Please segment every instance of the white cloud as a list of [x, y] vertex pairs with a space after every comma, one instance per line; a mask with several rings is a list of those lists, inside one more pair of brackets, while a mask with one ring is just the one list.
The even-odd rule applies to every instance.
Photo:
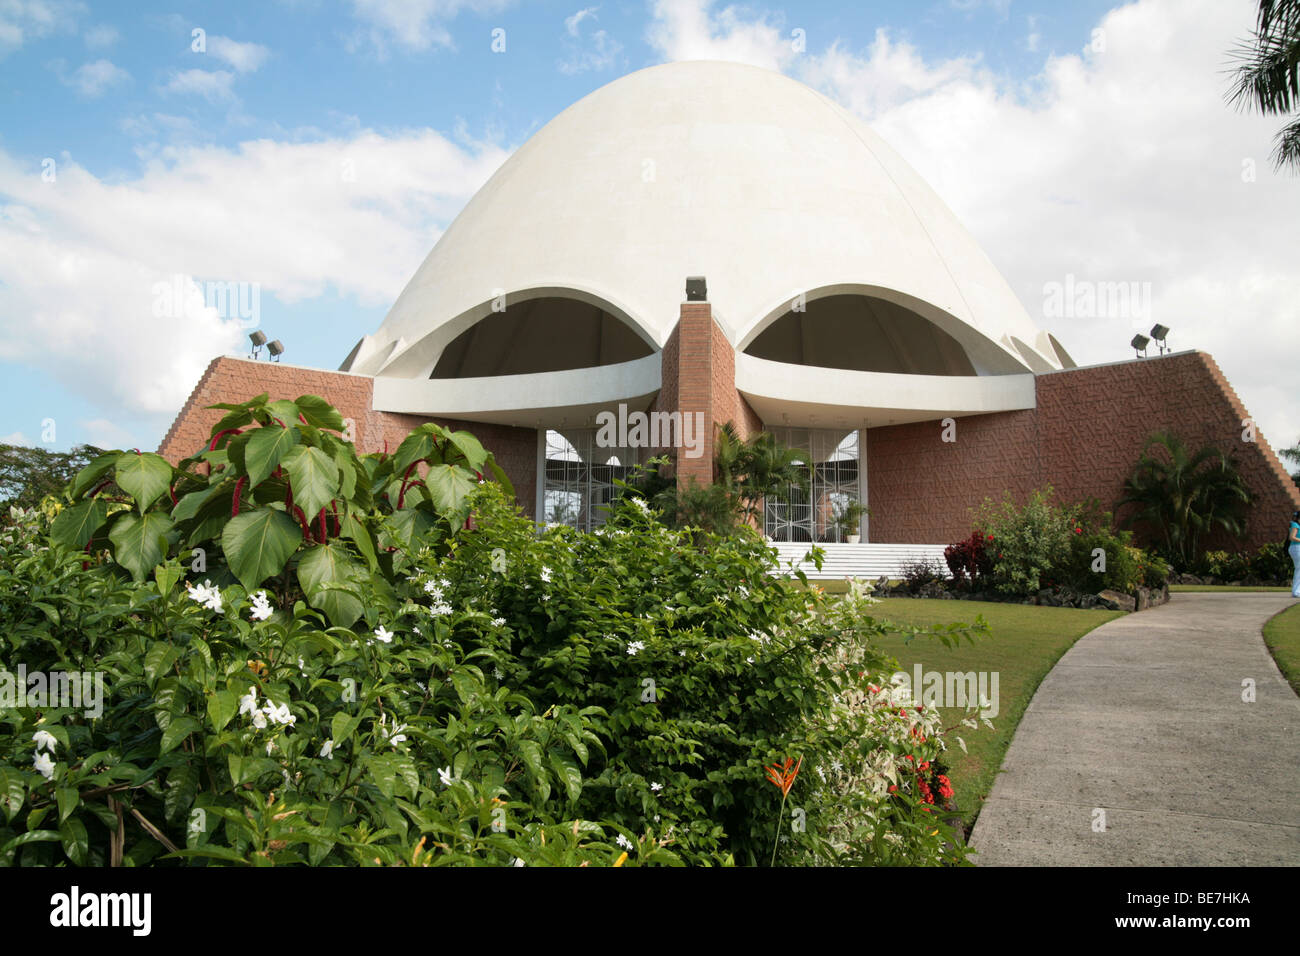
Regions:
[[223, 36], [209, 36], [206, 42], [207, 52], [228, 64], [239, 73], [255, 72], [268, 57], [270, 52], [267, 47], [253, 42], [239, 42]]
[[595, 13], [598, 11], [599, 7], [587, 7], [579, 10], [569, 17], [565, 19], [565, 27], [570, 36], [576, 37], [579, 36], [579, 30], [581, 22], [589, 17], [594, 18]]
[[130, 448], [136, 440], [132, 432], [107, 419], [100, 418], [91, 420], [84, 420], [79, 423], [86, 433], [83, 443], [102, 449], [117, 449]]
[[83, 35], [83, 41], [88, 49], [104, 49], [110, 47], [116, 43], [120, 37], [119, 32], [112, 25], [102, 24], [87, 29]]
[[565, 20], [567, 37], [564, 41], [565, 58], [558, 64], [561, 72], [572, 75], [580, 72], [612, 69], [616, 64], [624, 47], [603, 29], [594, 30], [587, 39], [582, 36], [582, 24], [584, 20], [596, 20], [597, 7], [588, 7], [580, 10]]
[[232, 100], [234, 96], [232, 89], [234, 74], [226, 70], [210, 71], [195, 69], [173, 72], [165, 88], [165, 92], [187, 95], [200, 95], [210, 102], [215, 103]]
[[247, 142], [236, 148], [164, 148], [136, 179], [99, 179], [66, 155], [59, 160], [57, 182], [42, 182], [39, 169], [0, 150], [0, 358], [45, 370], [73, 393], [93, 398], [107, 421], [121, 421], [142, 413], [168, 419], [176, 413], [213, 355], [245, 351], [247, 328], [214, 308], [196, 307], [176, 316], [154, 314], [165, 292], [183, 277], [254, 284], [260, 295], [291, 303], [333, 291], [369, 307], [391, 303], [450, 219], [505, 158], [505, 150], [486, 144], [459, 145], [430, 130], [417, 130], [387, 137], [364, 131], [347, 138], [306, 143]]
[[1029, 52], [1037, 52], [1040, 46], [1042, 37], [1038, 29], [1038, 17], [1031, 15], [1026, 18], [1028, 32], [1025, 41], [1025, 49]]
[[647, 30], [646, 41], [667, 60], [718, 60], [742, 62], [771, 69], [781, 69], [789, 65], [796, 55], [790, 39], [778, 23], [770, 23], [765, 15], [748, 21], [735, 6], [727, 6], [714, 13], [712, 0], [653, 0], [652, 21]]
[[[1251, 4], [1226, 4], [1210, 0], [1140, 0], [1114, 9], [1101, 19], [1106, 51], [1051, 57], [1030, 83], [996, 75], [976, 57], [928, 61], [914, 48], [879, 32], [869, 47], [857, 53], [840, 44], [796, 58], [781, 56], [776, 31], [764, 17], [743, 17], [732, 8], [713, 14], [708, 0], [659, 0], [651, 35], [667, 59], [739, 50], [746, 62], [781, 66], [862, 116], [925, 177], [982, 244], [1038, 325], [1054, 333], [1081, 364], [1126, 359], [1134, 323], [1127, 319], [1052, 320], [1044, 315], [1044, 285], [1071, 276], [1092, 282], [1150, 282], [1151, 320], [1172, 327], [1170, 345], [1212, 353], [1272, 445], [1290, 445], [1300, 434], [1300, 391], [1294, 387], [1300, 308], [1294, 225], [1300, 218], [1298, 179], [1271, 172], [1267, 158], [1282, 118], [1239, 114], [1225, 105], [1227, 52], [1251, 31]], [[1081, 50], [1090, 42], [1091, 28], [1077, 38]]]
[[22, 46], [27, 40], [44, 38], [49, 36], [74, 31], [77, 18], [86, 12], [85, 4], [72, 0], [0, 0], [0, 58]]
[[351, 0], [355, 18], [367, 25], [369, 39], [381, 54], [386, 52], [388, 42], [392, 41], [409, 51], [423, 51], [435, 46], [452, 47], [454, 43], [445, 23], [453, 19], [463, 10], [482, 14], [498, 12], [511, 5], [514, 0]]
[[130, 81], [130, 74], [106, 59], [100, 59], [92, 62], [85, 63], [70, 75], [61, 79], [65, 84], [74, 88], [82, 95], [88, 98], [97, 98], [111, 87]]
[[34, 442], [19, 430], [8, 435], [0, 436], [0, 444], [13, 446], [34, 447]]

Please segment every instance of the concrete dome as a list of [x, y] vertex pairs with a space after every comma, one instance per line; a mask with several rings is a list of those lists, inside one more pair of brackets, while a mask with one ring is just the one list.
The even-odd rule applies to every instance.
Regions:
[[[686, 275], [705, 275], [714, 317], [737, 350], [746, 350], [804, 294], [809, 301], [860, 294], [927, 320], [960, 345], [975, 375], [1041, 372], [1072, 364], [1049, 336], [1038, 331], [1011, 289], [972, 237], [925, 182], [867, 126], [818, 92], [779, 73], [737, 64], [695, 61], [653, 67], [620, 78], [574, 104], [536, 133], [479, 190], [425, 259], [375, 334], [360, 341], [342, 368], [365, 374], [428, 380], [441, 365], [456, 364], [471, 327], [532, 301], [577, 300], [585, 312], [573, 334], [604, 342], [613, 326], [623, 334], [612, 357], [603, 360], [599, 344], [565, 368], [625, 361], [661, 349], [677, 323]], [[493, 340], [524, 335], [518, 314], [514, 331], [499, 327]], [[480, 361], [472, 375], [503, 374]]]

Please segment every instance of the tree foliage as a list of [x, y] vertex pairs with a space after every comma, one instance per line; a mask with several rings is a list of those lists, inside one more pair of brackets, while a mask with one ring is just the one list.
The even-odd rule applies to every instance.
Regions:
[[[1293, 113], [1300, 105], [1300, 0], [1259, 0], [1255, 29], [1250, 39], [1233, 53], [1238, 65], [1230, 94], [1230, 101], [1239, 108], [1254, 108], [1265, 114], [1284, 115]], [[1293, 171], [1300, 171], [1300, 117], [1294, 117], [1278, 133], [1272, 158], [1278, 168], [1288, 167]]]

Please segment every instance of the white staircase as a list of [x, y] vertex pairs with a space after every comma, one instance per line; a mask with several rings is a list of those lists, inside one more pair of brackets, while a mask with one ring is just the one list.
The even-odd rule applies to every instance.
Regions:
[[883, 575], [893, 578], [901, 578], [903, 564], [927, 558], [946, 573], [947, 566], [944, 559], [945, 544], [831, 543], [818, 545], [824, 552], [823, 566], [819, 572], [812, 562], [803, 560], [813, 545], [806, 543], [773, 543], [779, 554], [782, 567], [787, 569], [793, 561], [809, 578], [826, 579], [863, 578], [875, 580]]

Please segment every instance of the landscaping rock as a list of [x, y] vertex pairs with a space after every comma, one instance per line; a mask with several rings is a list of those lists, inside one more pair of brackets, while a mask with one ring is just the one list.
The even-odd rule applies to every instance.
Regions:
[[1134, 597], [1111, 589], [1107, 589], [1097, 593], [1098, 600], [1105, 608], [1113, 610], [1122, 610], [1131, 612], [1136, 610], [1136, 601]]

